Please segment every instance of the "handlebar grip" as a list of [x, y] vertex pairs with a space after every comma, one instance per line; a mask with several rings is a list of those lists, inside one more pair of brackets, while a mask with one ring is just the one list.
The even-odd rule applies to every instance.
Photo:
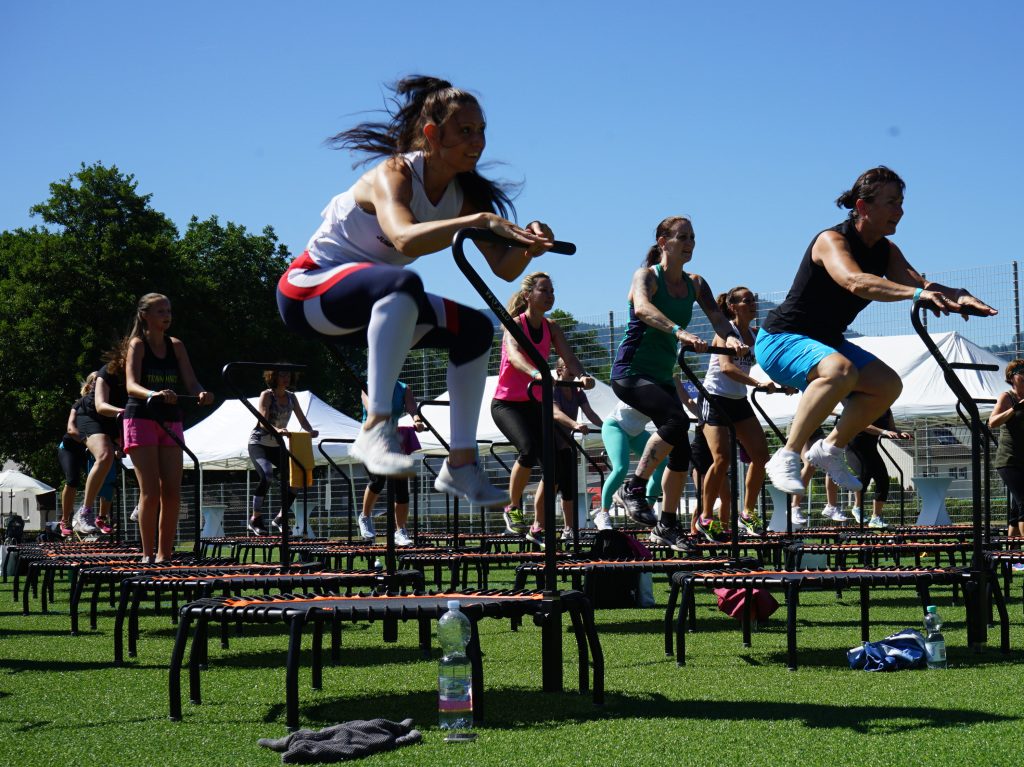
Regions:
[[696, 352], [692, 345], [685, 344], [681, 346], [681, 351], [689, 351], [696, 354], [698, 353], [717, 354], [731, 356], [736, 356], [735, 350], [728, 347], [708, 346], [705, 352]]
[[[528, 247], [527, 245], [519, 241], [496, 234], [487, 229], [476, 227], [470, 227], [456, 232], [456, 238], [470, 239], [475, 242], [486, 242], [513, 247]], [[576, 245], [570, 242], [555, 240], [548, 252], [566, 255], [574, 255], [576, 251]]]

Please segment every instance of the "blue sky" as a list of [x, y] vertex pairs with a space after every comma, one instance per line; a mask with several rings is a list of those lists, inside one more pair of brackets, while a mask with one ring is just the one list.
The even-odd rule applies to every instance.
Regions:
[[[865, 168], [886, 163], [907, 180], [906, 215], [894, 239], [917, 269], [932, 272], [1013, 261], [1019, 254], [1015, 229], [1024, 208], [1021, 93], [1024, 5], [1018, 3], [886, 2], [576, 3], [268, 2], [85, 3], [37, 1], [5, 4], [0, 13], [0, 59], [6, 106], [0, 125], [0, 230], [32, 225], [28, 207], [47, 198], [49, 184], [96, 160], [135, 175], [143, 192], [183, 230], [191, 216], [218, 216], [259, 232], [268, 223], [294, 254], [301, 252], [327, 202], [357, 178], [350, 156], [324, 148], [321, 141], [382, 104], [382, 83], [410, 73], [437, 74], [479, 94], [489, 122], [486, 158], [508, 162], [496, 175], [526, 182], [517, 204], [522, 222], [539, 217], [580, 248], [576, 257], [548, 256], [537, 264], [555, 277], [557, 306], [584, 316], [624, 308], [628, 284], [662, 217], [691, 214], [698, 242], [692, 267], [718, 292], [740, 283], [762, 292], [786, 290], [809, 239], [844, 216], [832, 202]], [[431, 290], [479, 306], [480, 302], [444, 253], [421, 260], [416, 267]], [[492, 277], [490, 283], [503, 300], [513, 289]]]

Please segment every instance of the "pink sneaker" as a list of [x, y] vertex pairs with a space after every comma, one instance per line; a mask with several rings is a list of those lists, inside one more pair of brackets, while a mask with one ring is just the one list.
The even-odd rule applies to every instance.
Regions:
[[96, 527], [101, 534], [110, 534], [113, 530], [105, 517], [97, 517], [94, 523]]
[[63, 519], [61, 519], [59, 525], [60, 533], [62, 537], [70, 537], [73, 533], [71, 525]]

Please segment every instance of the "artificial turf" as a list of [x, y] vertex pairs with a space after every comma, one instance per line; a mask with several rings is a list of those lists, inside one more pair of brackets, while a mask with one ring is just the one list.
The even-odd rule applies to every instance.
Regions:
[[[301, 726], [315, 729], [354, 719], [411, 719], [423, 733], [422, 743], [366, 758], [367, 765], [633, 765], [680, 762], [699, 765], [915, 765], [1010, 764], [1018, 760], [1024, 712], [1024, 633], [1018, 577], [1010, 603], [1012, 656], [1001, 657], [994, 630], [986, 655], [967, 650], [963, 606], [952, 606], [950, 589], [931, 589], [944, 619], [950, 669], [873, 674], [849, 669], [845, 651], [860, 641], [857, 592], [803, 592], [799, 614], [799, 671], [788, 671], [782, 611], [743, 649], [737, 621], [717, 611], [714, 595], [698, 590], [698, 632], [688, 637], [685, 669], [664, 655], [662, 627], [667, 591], [664, 579], [654, 581], [660, 609], [597, 611], [598, 628], [606, 661], [606, 704], [599, 708], [574, 691], [577, 675], [572, 634], [565, 635], [565, 693], [540, 692], [540, 631], [529, 620], [514, 634], [506, 621], [485, 619], [480, 627], [485, 673], [486, 720], [473, 743], [446, 744], [436, 722], [436, 651], [429, 661], [418, 652], [416, 623], [401, 624], [397, 643], [383, 644], [380, 624], [344, 625], [341, 666], [325, 666], [323, 691], [310, 690], [307, 656], [300, 677]], [[0, 766], [64, 765], [161, 766], [280, 764], [280, 755], [257, 746], [258, 737], [284, 737], [284, 665], [286, 637], [282, 626], [248, 625], [226, 651], [210, 642], [210, 669], [203, 674], [203, 705], [191, 707], [187, 700], [187, 673], [183, 673], [183, 722], [168, 722], [167, 667], [175, 631], [167, 613], [144, 612], [138, 658], [113, 668], [113, 610], [102, 609], [97, 631], [70, 637], [66, 582], [60, 582], [52, 612], [22, 615], [8, 583], [0, 586]], [[921, 623], [920, 604], [912, 589], [872, 592], [872, 640]]]

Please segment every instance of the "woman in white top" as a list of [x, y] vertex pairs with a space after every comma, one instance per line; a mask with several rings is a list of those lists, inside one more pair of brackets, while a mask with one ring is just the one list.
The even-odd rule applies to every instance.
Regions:
[[424, 291], [420, 277], [405, 268], [420, 257], [448, 249], [457, 230], [476, 226], [521, 243], [521, 247], [480, 245], [493, 273], [510, 282], [521, 274], [533, 258], [550, 249], [554, 238], [550, 228], [535, 220], [522, 229], [504, 217], [515, 210], [504, 187], [479, 175], [476, 168], [486, 143], [484, 115], [476, 98], [441, 79], [413, 75], [395, 83], [389, 121], [381, 123], [362, 123], [329, 139], [333, 147], [361, 152], [382, 160], [364, 173], [350, 189], [334, 199], [323, 212], [324, 222], [278, 283], [278, 307], [286, 325], [300, 335], [368, 348], [368, 416], [351, 450], [376, 475], [400, 477], [414, 474], [414, 461], [402, 452], [394, 425], [390, 422], [392, 392], [410, 348], [449, 348], [448, 383], [451, 402], [451, 451], [434, 484], [437, 490], [460, 496], [479, 506], [504, 506], [509, 496], [490, 485], [476, 463], [476, 429], [493, 335], [492, 323], [481, 313]]
[[[749, 458], [745, 483], [744, 506], [739, 522], [751, 535], [764, 536], [764, 530], [756, 514], [755, 507], [765, 475], [765, 465], [769, 457], [766, 437], [747, 398], [747, 386], [758, 387], [772, 394], [779, 388], [771, 381], [760, 382], [750, 376], [750, 370], [755, 363], [753, 349], [757, 330], [749, 325], [757, 318], [757, 300], [747, 287], [738, 286], [718, 296], [717, 301], [724, 314], [729, 318], [732, 331], [750, 350], [746, 355], [736, 358], [724, 355], [711, 355], [703, 386], [714, 401], [734, 423], [738, 440]], [[731, 494], [728, 484], [730, 430], [711, 403], [703, 400], [700, 404], [705, 423], [704, 432], [712, 457], [712, 464], [704, 478], [702, 497], [703, 514], [693, 521], [697, 531], [711, 541], [723, 540], [730, 521]], [[722, 498], [719, 521], [712, 518], [715, 498]], [[716, 334], [713, 345], [724, 346], [724, 339]]]

